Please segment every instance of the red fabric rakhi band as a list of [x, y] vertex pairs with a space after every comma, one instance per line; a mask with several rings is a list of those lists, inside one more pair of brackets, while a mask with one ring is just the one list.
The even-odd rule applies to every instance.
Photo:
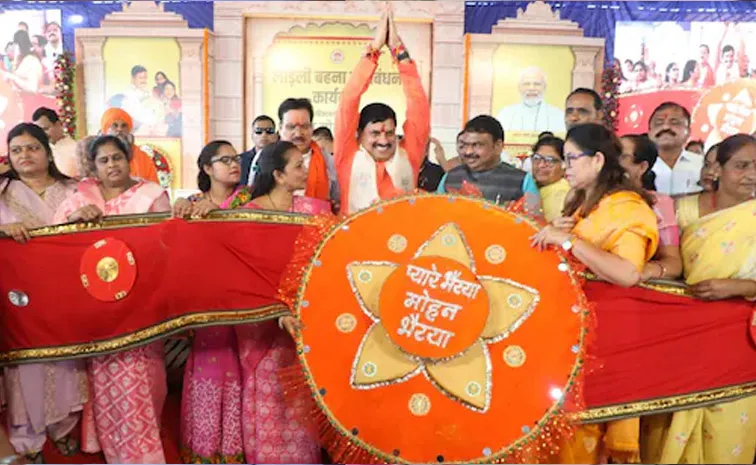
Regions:
[[[118, 350], [194, 326], [216, 323], [234, 323], [273, 318], [285, 311], [285, 306], [275, 299], [281, 275], [289, 260], [301, 226], [294, 224], [265, 224], [249, 222], [188, 222], [181, 220], [173, 220], [150, 226], [38, 237], [23, 245], [8, 239], [0, 240], [0, 266], [4, 273], [0, 285], [0, 363], [66, 358]], [[109, 301], [99, 300], [105, 284], [116, 284], [122, 275], [132, 271], [125, 255], [103, 251], [93, 259], [89, 256], [94, 245], [104, 239], [124, 243], [133, 256], [137, 275], [132, 287], [112, 289], [126, 294]], [[10, 299], [15, 294], [16, 306]]]
[[[646, 402], [730, 387], [733, 394], [748, 392], [735, 387], [756, 383], [756, 346], [749, 336], [749, 324], [756, 305], [743, 299], [710, 302], [635, 287], [627, 289], [599, 282], [589, 282], [584, 285], [586, 296], [595, 306], [597, 325], [597, 339], [587, 352], [596, 358], [586, 373], [584, 392], [586, 404], [592, 409], [605, 408], [603, 413], [596, 410], [597, 415], [625, 416], [634, 414], [632, 409], [622, 408], [624, 404]], [[685, 406], [682, 399], [672, 399], [665, 408], [680, 408]], [[699, 396], [699, 401], [705, 401], [705, 396]]]

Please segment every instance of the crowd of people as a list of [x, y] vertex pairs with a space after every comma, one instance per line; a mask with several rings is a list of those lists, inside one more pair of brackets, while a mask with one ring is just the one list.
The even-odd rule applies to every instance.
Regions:
[[55, 94], [55, 62], [63, 53], [62, 33], [61, 26], [56, 22], [50, 22], [45, 24], [40, 34], [32, 34], [27, 23], [20, 22], [11, 42], [7, 43], [0, 64], [0, 77], [11, 84], [15, 90], [22, 92]]
[[[150, 157], [133, 144], [134, 123], [126, 110], [111, 108], [102, 117], [100, 135], [74, 143], [63, 134], [58, 117], [51, 110], [39, 109], [32, 122], [17, 125], [8, 134], [10, 170], [0, 176], [0, 230], [20, 243], [30, 242], [30, 229], [59, 223], [96, 221], [110, 215], [171, 211], [176, 218], [205, 217], [213, 210], [244, 208], [316, 214], [350, 214], [414, 189], [475, 195], [530, 215], [544, 225], [531, 239], [533, 248], [562, 248], [603, 280], [625, 288], [656, 278], [684, 280], [698, 300], [756, 299], [756, 137], [744, 134], [730, 136], [701, 155], [684, 149], [690, 135], [690, 113], [680, 105], [667, 101], [653, 111], [647, 134], [618, 136], [602, 125], [602, 98], [592, 89], [578, 88], [566, 98], [564, 122], [568, 130], [565, 140], [546, 134], [539, 138], [524, 171], [501, 161], [505, 133], [497, 118], [482, 114], [469, 120], [457, 137], [456, 156], [447, 157], [438, 141], [430, 137], [430, 106], [415, 64], [400, 38], [389, 6], [374, 36], [342, 92], [333, 133], [326, 128], [313, 129], [313, 103], [294, 97], [281, 103], [276, 120], [261, 114], [251, 124], [254, 149], [240, 154], [228, 141], [215, 140], [199, 151], [197, 195], [172, 201], [157, 183]], [[159, 422], [167, 390], [161, 340], [134, 349], [83, 359], [6, 367], [4, 372], [10, 445], [31, 462], [42, 463], [42, 446], [48, 437], [63, 454], [103, 452], [108, 463], [165, 463]], [[291, 337], [300, 327], [294, 315], [267, 323], [196, 329], [185, 370], [182, 396], [181, 441], [186, 462], [198, 463], [321, 463], [321, 447], [286, 402], [276, 372], [296, 360]], [[637, 461], [673, 463], [752, 463], [756, 449], [756, 397], [674, 413], [581, 427], [551, 461], [574, 463]], [[369, 86], [383, 48], [388, 48], [399, 71], [407, 103], [405, 122], [399, 138], [396, 113], [386, 104], [373, 103], [360, 110], [360, 99]], [[71, 433], [80, 424], [81, 440]], [[437, 163], [428, 161], [431, 148]]]
[[743, 34], [739, 35], [739, 42], [736, 47], [725, 43], [725, 38], [732, 28], [731, 24], [727, 23], [712, 60], [710, 46], [703, 42], [698, 48], [698, 56], [683, 62], [672, 61], [666, 64], [663, 69], [658, 69], [655, 61], [649, 58], [648, 50], [644, 44], [642, 48], [641, 58], [637, 60], [626, 59], [621, 64], [619, 59], [615, 59], [614, 65], [618, 70], [621, 78], [620, 93], [625, 93], [674, 88], [689, 88], [704, 89], [723, 84], [742, 78], [756, 78], [756, 68], [749, 68], [749, 58], [746, 52], [745, 40]]

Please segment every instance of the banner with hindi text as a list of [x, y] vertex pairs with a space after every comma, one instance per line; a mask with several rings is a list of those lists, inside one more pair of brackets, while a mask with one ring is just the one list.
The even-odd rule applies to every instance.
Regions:
[[[341, 92], [353, 70], [362, 56], [366, 46], [372, 38], [373, 32], [365, 24], [358, 27], [347, 24], [338, 23], [318, 28], [310, 28], [276, 36], [265, 56], [263, 78], [263, 106], [265, 114], [276, 115], [278, 107], [283, 100], [292, 97], [305, 97], [311, 99], [315, 110], [314, 125], [333, 127], [335, 115]], [[362, 99], [361, 106], [376, 102], [386, 103], [396, 111], [399, 126], [403, 125], [406, 106], [398, 71], [388, 50], [384, 49], [374, 79]], [[424, 62], [418, 61], [418, 70], [423, 77]]]

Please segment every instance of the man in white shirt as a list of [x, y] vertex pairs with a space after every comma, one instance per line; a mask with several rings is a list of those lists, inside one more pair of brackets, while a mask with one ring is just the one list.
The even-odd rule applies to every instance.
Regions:
[[543, 98], [546, 88], [546, 77], [544, 71], [537, 67], [528, 67], [521, 74], [518, 88], [523, 102], [502, 108], [496, 117], [502, 125], [505, 131], [527, 131], [532, 132], [551, 131], [557, 133], [565, 133], [564, 118], [564, 111], [546, 103]]
[[59, 56], [63, 54], [63, 48], [61, 26], [56, 22], [48, 22], [44, 28], [44, 35], [47, 40], [47, 43], [44, 47], [46, 58], [54, 62]]
[[681, 195], [699, 192], [703, 189], [698, 184], [703, 163], [703, 156], [684, 150], [684, 145], [689, 137], [691, 116], [688, 110], [674, 102], [664, 102], [655, 109], [649, 120], [649, 136], [656, 145], [659, 152], [659, 156], [652, 169], [656, 175], [655, 184], [658, 192], [669, 195]]
[[734, 47], [730, 45], [727, 45], [722, 48], [721, 57], [721, 62], [717, 68], [716, 73], [716, 85], [722, 85], [740, 78], [738, 66], [735, 63], [735, 51]]
[[56, 112], [50, 108], [40, 107], [33, 114], [32, 119], [34, 123], [44, 130], [49, 139], [53, 153], [53, 158], [56, 166], [61, 173], [73, 178], [79, 178], [80, 174], [78, 168], [76, 152], [76, 141], [66, 134], [63, 128], [62, 122]]

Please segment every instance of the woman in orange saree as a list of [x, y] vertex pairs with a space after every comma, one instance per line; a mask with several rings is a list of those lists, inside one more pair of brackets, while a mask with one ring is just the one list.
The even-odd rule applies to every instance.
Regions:
[[[719, 180], [715, 190], [679, 199], [677, 207], [678, 220], [683, 231], [681, 245], [684, 264], [684, 276], [693, 296], [705, 300], [742, 299], [756, 300], [756, 137], [740, 134], [725, 139], [718, 147]], [[711, 406], [644, 418], [643, 453], [644, 461], [654, 463], [752, 463], [756, 449], [756, 395], [743, 399]]]
[[[619, 161], [622, 148], [618, 139], [609, 130], [598, 124], [585, 124], [573, 128], [568, 132], [564, 148], [564, 154], [567, 166], [566, 178], [573, 190], [565, 205], [565, 216], [556, 220], [533, 236], [533, 245], [538, 247], [557, 246], [569, 252], [602, 280], [625, 287], [633, 286], [641, 282], [643, 267], [656, 252], [658, 241], [657, 219], [651, 207], [653, 200], [647, 192], [632, 185]], [[620, 463], [639, 462], [639, 429], [638, 418], [605, 423], [580, 426], [571, 440], [563, 441], [558, 455], [549, 459], [553, 463], [597, 463], [609, 458]]]

